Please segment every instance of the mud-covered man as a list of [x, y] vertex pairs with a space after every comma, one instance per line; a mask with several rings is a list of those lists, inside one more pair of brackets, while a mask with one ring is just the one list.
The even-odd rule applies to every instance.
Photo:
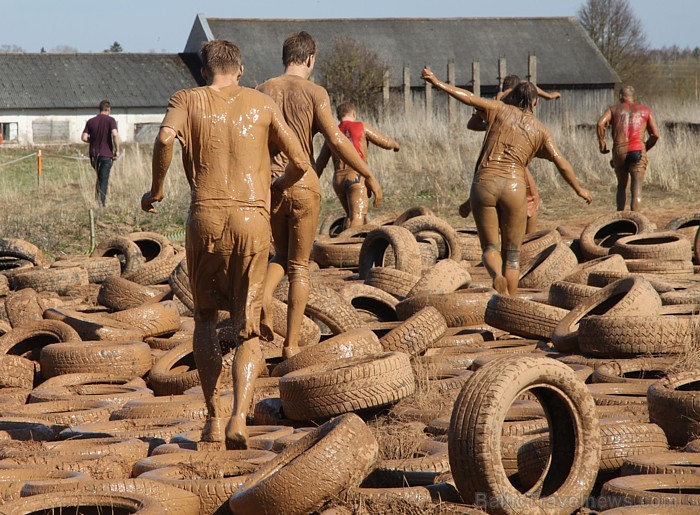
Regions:
[[553, 162], [562, 176], [578, 195], [589, 203], [593, 201], [590, 193], [579, 185], [571, 165], [559, 152], [548, 130], [534, 115], [533, 110], [537, 103], [537, 89], [531, 82], [521, 82], [514, 88], [512, 104], [508, 104], [500, 101], [481, 98], [468, 91], [447, 84], [437, 79], [431, 70], [425, 68], [422, 73], [422, 78], [463, 103], [484, 110], [487, 129], [472, 183], [470, 194], [470, 202], [477, 228], [483, 255], [483, 262], [493, 280], [493, 286], [500, 294], [515, 295], [518, 286], [520, 249], [525, 233], [526, 219], [526, 190], [525, 169], [536, 156]]
[[[315, 171], [307, 171], [300, 180], [287, 190], [273, 190], [271, 198], [271, 222], [275, 248], [275, 255], [268, 268], [264, 288], [263, 315], [261, 326], [264, 338], [272, 339], [272, 314], [269, 308], [274, 290], [286, 272], [289, 278], [287, 330], [283, 350], [283, 357], [288, 358], [297, 353], [299, 348], [299, 333], [309, 294], [309, 260], [317, 228], [321, 196], [319, 179]], [[381, 187], [352, 144], [335, 123], [327, 90], [308, 79], [315, 65], [316, 43], [308, 33], [302, 31], [290, 35], [284, 42], [282, 56], [285, 72], [280, 76], [269, 80], [258, 87], [260, 91], [270, 96], [280, 107], [286, 121], [299, 140], [307, 157], [313, 161], [313, 137], [318, 132], [322, 133], [333, 152], [364, 177], [368, 194], [375, 197], [374, 206], [378, 205], [382, 197]], [[274, 177], [284, 171], [289, 159], [282, 148], [272, 161], [272, 172]]]
[[[345, 228], [353, 227], [365, 224], [369, 201], [364, 177], [342, 160], [333, 156], [334, 173], [333, 180], [333, 188], [346, 214]], [[393, 139], [380, 133], [370, 125], [357, 120], [357, 110], [354, 104], [350, 102], [343, 102], [336, 107], [336, 113], [340, 123], [338, 127], [350, 140], [360, 157], [366, 162], [368, 158], [369, 142], [386, 150], [400, 151], [400, 145]], [[322, 148], [316, 162], [316, 169], [320, 178], [332, 154], [327, 141]]]
[[[631, 198], [630, 207], [631, 211], [640, 211], [642, 199], [642, 188], [647, 165], [647, 153], [658, 141], [660, 134], [655, 120], [649, 108], [635, 101], [635, 89], [628, 85], [621, 88], [619, 95], [619, 103], [609, 107], [598, 121], [597, 130], [599, 149], [602, 154], [609, 153], [605, 140], [607, 126], [612, 125], [613, 144], [611, 166], [614, 168], [617, 180], [616, 207], [618, 211], [624, 210], [627, 198], [627, 185], [630, 181], [630, 192]], [[644, 142], [645, 133], [648, 133], [648, 138]]]
[[[207, 86], [178, 91], [171, 98], [154, 147], [151, 190], [142, 197], [142, 210], [154, 212], [153, 204], [162, 200], [165, 177], [172, 159], [174, 141], [179, 140], [182, 146], [183, 165], [191, 190], [191, 199], [186, 236], [186, 256], [193, 296], [195, 326], [193, 343], [194, 357], [201, 380], [208, 414], [202, 434], [202, 441], [226, 442], [227, 449], [247, 448], [246, 414], [260, 368], [264, 363], [259, 342], [259, 326], [263, 283], [267, 265], [270, 237], [268, 204], [271, 184], [269, 144], [283, 150], [292, 164], [288, 173], [282, 173], [271, 187], [276, 192], [291, 185], [303, 175], [316, 175], [308, 157], [287, 125], [277, 105], [264, 94], [238, 85], [243, 69], [240, 51], [233, 43], [223, 40], [205, 42], [201, 49], [202, 70]], [[234, 407], [224, 433], [219, 400], [219, 381], [222, 368], [222, 353], [216, 332], [218, 309], [229, 310], [238, 347], [233, 361]]]

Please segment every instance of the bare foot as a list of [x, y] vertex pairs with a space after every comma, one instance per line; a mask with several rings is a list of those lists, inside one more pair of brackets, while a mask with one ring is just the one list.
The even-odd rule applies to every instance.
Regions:
[[284, 360], [288, 359], [292, 357], [300, 352], [300, 350], [299, 346], [284, 346], [282, 352], [282, 356]]
[[496, 291], [502, 295], [508, 295], [508, 284], [506, 278], [503, 276], [496, 276], [493, 281], [493, 286]]
[[223, 422], [223, 418], [208, 418], [205, 423], [201, 435], [201, 442], [224, 442], [224, 435], [222, 426]]
[[227, 450], [247, 450], [248, 448], [247, 440], [248, 436], [245, 420], [245, 414], [242, 418], [232, 415], [227, 424], [226, 429], [226, 436], [225, 441]]

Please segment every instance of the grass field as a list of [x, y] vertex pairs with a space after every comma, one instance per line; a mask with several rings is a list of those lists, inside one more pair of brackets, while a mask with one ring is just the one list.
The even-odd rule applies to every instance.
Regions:
[[[184, 229], [189, 198], [189, 190], [177, 151], [167, 180], [165, 201], [158, 207], [158, 215], [149, 215], [140, 210], [140, 197], [150, 186], [151, 146], [126, 145], [125, 154], [112, 169], [107, 208], [100, 208], [94, 201], [94, 172], [86, 159], [75, 159], [87, 150], [85, 146], [48, 147], [43, 149], [43, 173], [38, 184], [35, 157], [7, 166], [1, 164], [31, 153], [35, 150], [0, 148], [0, 235], [30, 240], [50, 255], [88, 253], [90, 246], [89, 211], [94, 211], [96, 239], [134, 230], [151, 230], [167, 234]], [[455, 209], [467, 196], [474, 165], [481, 144], [482, 134], [467, 131], [465, 116], [450, 123], [440, 118], [426, 119], [421, 112], [408, 117], [399, 116], [375, 123], [378, 130], [398, 140], [403, 145], [399, 153], [373, 148], [368, 158], [384, 189], [384, 203], [375, 214], [402, 210], [410, 206], [425, 205], [452, 223], [470, 225], [473, 221], [459, 219]], [[595, 133], [591, 130], [551, 127], [555, 139], [564, 155], [570, 160], [581, 182], [593, 192], [594, 203], [587, 207], [563, 181], [551, 163], [536, 159], [531, 168], [540, 188], [543, 200], [539, 224], [544, 228], [565, 224], [580, 228], [596, 215], [614, 210], [615, 179], [607, 157], [598, 153]], [[673, 216], [698, 210], [697, 185], [700, 180], [700, 153], [696, 149], [697, 135], [686, 129], [672, 132], [663, 130], [661, 140], [649, 155], [650, 164], [646, 179], [643, 212], [661, 227]], [[332, 172], [329, 166], [322, 178], [324, 193], [322, 216], [341, 208], [331, 189]], [[677, 116], [682, 109], [669, 107], [667, 116]], [[317, 150], [323, 140], [317, 135]]]

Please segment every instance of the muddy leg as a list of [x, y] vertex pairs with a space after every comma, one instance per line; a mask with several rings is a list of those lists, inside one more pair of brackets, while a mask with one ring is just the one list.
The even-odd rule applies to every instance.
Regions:
[[626, 200], [626, 192], [628, 181], [629, 175], [627, 171], [624, 166], [622, 167], [615, 167], [615, 173], [617, 178], [616, 207], [617, 211], [621, 211], [625, 210]]
[[261, 311], [260, 331], [262, 339], [266, 341], [272, 341], [274, 337], [272, 311], [271, 306], [274, 292], [279, 283], [286, 273], [284, 266], [272, 260], [268, 265], [263, 288], [263, 295]]
[[348, 208], [348, 215], [347, 226], [350, 227], [360, 226], [366, 223], [366, 216], [368, 209], [368, 204], [369, 200], [365, 186], [361, 182], [357, 182], [348, 187], [346, 195]]
[[527, 205], [524, 185], [514, 181], [508, 188], [504, 188], [502, 195], [499, 201], [499, 218], [502, 246], [502, 255], [505, 261], [503, 273], [507, 284], [507, 293], [514, 296], [517, 292], [520, 270], [519, 271], [520, 248], [525, 235], [527, 220]]
[[268, 265], [263, 285], [262, 305], [261, 312], [260, 333], [263, 340], [271, 342], [274, 338], [273, 323], [271, 305], [274, 292], [281, 280], [287, 272], [287, 252], [289, 237], [288, 220], [283, 210], [286, 205], [286, 201], [278, 191], [272, 188], [272, 213], [270, 221], [270, 226], [275, 246], [275, 255]]
[[642, 199], [642, 189], [644, 178], [644, 170], [640, 171], [633, 171], [630, 173], [631, 179], [631, 211], [638, 211], [641, 209]]
[[195, 325], [193, 337], [193, 355], [200, 378], [208, 414], [202, 433], [201, 440], [209, 442], [222, 442], [224, 436], [222, 431], [219, 404], [219, 396], [218, 383], [222, 368], [222, 357], [221, 348], [216, 333], [216, 311], [209, 310], [195, 314]]
[[233, 412], [226, 426], [226, 449], [231, 450], [243, 450], [248, 449], [246, 421], [247, 412], [251, 402], [254, 391], [255, 381], [259, 375], [262, 367], [263, 358], [258, 337], [254, 337], [241, 343], [237, 349], [234, 357], [232, 371], [233, 378], [234, 402]]

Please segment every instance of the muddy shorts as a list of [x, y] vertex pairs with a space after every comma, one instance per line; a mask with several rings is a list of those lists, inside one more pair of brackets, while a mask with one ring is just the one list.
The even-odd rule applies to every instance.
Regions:
[[611, 163], [617, 173], [635, 173], [643, 175], [647, 168], [648, 162], [646, 152], [642, 150], [630, 151], [626, 153], [614, 155]]
[[229, 208], [193, 206], [190, 210], [186, 236], [186, 256], [196, 315], [204, 310], [228, 310], [231, 315], [234, 332], [240, 342], [259, 335], [259, 326], [263, 287], [267, 264], [270, 239], [269, 215], [262, 208]]
[[[307, 188], [293, 187], [283, 191], [272, 188], [271, 199], [271, 222], [275, 247], [275, 256], [273, 261], [286, 267], [299, 268], [308, 270], [308, 262], [315, 237], [320, 210], [321, 195]], [[290, 276], [291, 281], [294, 272]]]

